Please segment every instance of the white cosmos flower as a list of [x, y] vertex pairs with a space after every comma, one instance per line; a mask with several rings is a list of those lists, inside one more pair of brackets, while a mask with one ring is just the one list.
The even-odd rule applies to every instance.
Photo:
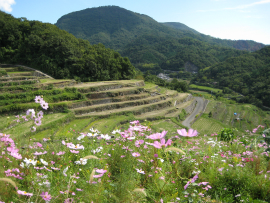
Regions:
[[101, 138], [102, 138], [106, 140], [110, 140], [111, 138], [108, 134], [104, 135], [105, 134], [101, 134]]
[[91, 150], [91, 152], [95, 153], [94, 154], [102, 151], [103, 147], [99, 147], [95, 150]]
[[160, 160], [163, 164], [164, 161], [165, 160], [161, 158], [157, 158], [157, 159], [161, 159]]
[[80, 140], [84, 138], [85, 136], [83, 134], [81, 135], [76, 139], [79, 140]]
[[90, 137], [95, 137], [99, 134], [97, 133], [87, 133], [87, 136]]
[[82, 165], [86, 165], [87, 163], [87, 159], [80, 158], [80, 161], [75, 161], [76, 164]]
[[46, 160], [40, 159], [41, 163], [42, 163], [47, 166], [48, 164], [48, 162], [44, 161]]
[[145, 174], [145, 172], [141, 169], [136, 169], [138, 173]]
[[68, 147], [68, 148], [73, 149], [84, 149], [84, 146], [79, 144], [75, 145], [74, 144], [70, 144]]
[[24, 161], [25, 162], [27, 166], [31, 164], [34, 166], [37, 164], [37, 160], [34, 160], [25, 158]]
[[90, 128], [89, 130], [94, 133], [101, 133], [96, 129]]
[[68, 168], [67, 166], [63, 171], [64, 176], [67, 176], [66, 171], [67, 173]]
[[117, 129], [118, 130], [115, 130], [111, 133], [114, 134], [122, 132], [121, 131]]

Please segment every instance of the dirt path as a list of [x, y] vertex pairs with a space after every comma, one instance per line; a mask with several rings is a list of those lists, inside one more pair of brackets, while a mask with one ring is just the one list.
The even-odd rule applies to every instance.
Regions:
[[201, 97], [193, 97], [196, 99], [197, 103], [195, 108], [191, 114], [192, 115], [190, 115], [181, 123], [184, 125], [188, 127], [189, 129], [190, 127], [190, 123], [194, 120], [196, 115], [200, 113], [199, 112], [203, 110], [204, 101], [203, 100]]

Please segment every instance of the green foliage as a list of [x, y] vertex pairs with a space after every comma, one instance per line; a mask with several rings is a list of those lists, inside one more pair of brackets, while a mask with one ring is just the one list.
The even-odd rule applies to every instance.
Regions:
[[70, 13], [61, 17], [56, 24], [59, 28], [63, 29], [73, 34], [77, 37], [90, 41], [91, 45], [101, 43], [108, 47], [118, 51], [125, 56], [129, 57], [132, 63], [138, 68], [143, 71], [150, 70], [151, 67], [145, 67], [145, 64], [157, 64], [156, 73], [162, 70], [159, 68], [178, 71], [184, 69], [185, 63], [190, 62], [199, 68], [203, 68], [225, 60], [230, 57], [238, 56], [246, 52], [236, 50], [236, 49], [254, 51], [264, 47], [264, 45], [253, 41], [241, 40], [236, 41], [230, 40], [223, 40], [204, 35], [180, 23], [159, 23], [148, 16], [139, 14], [116, 6], [102, 6], [104, 7], [92, 8]]
[[171, 82], [168, 82], [162, 79], [157, 77], [156, 75], [153, 75], [148, 71], [144, 73], [144, 78], [146, 82], [149, 82], [154, 83], [159, 86], [165, 87], [172, 90], [177, 90], [179, 92], [187, 92], [188, 90], [188, 86], [186, 82], [185, 81], [181, 81], [181, 82], [174, 78]]
[[267, 129], [263, 131], [263, 135], [265, 135], [264, 139], [267, 144], [270, 145], [270, 128]]
[[187, 114], [185, 110], [186, 109], [182, 109], [181, 113], [179, 115], [179, 120], [182, 121], [184, 120]]
[[221, 141], [225, 141], [227, 142], [234, 141], [232, 140], [236, 138], [236, 137], [233, 130], [229, 128], [225, 128], [221, 130], [218, 134], [218, 137], [219, 135]]
[[245, 96], [233, 98], [239, 102], [251, 103], [255, 105], [260, 107], [265, 106], [270, 106], [270, 81], [269, 77], [270, 73], [270, 64], [269, 66], [270, 58], [270, 46], [266, 47], [253, 53], [250, 53], [236, 57], [230, 58], [221, 63], [216, 64], [205, 70], [199, 72], [198, 77], [192, 82], [205, 83], [215, 83], [216, 87], [223, 88], [223, 92], [227, 93], [233, 90]]
[[[116, 80], [123, 79], [131, 79], [135, 74], [135, 69], [131, 64], [128, 58], [123, 58], [119, 53], [107, 48], [103, 44], [91, 45], [87, 40], [78, 39], [65, 31], [61, 30], [54, 25], [37, 21], [29, 21], [25, 19], [17, 19], [1, 11], [0, 14], [0, 42], [1, 46], [0, 51], [0, 61], [8, 63], [20, 63], [42, 71], [55, 78], [73, 78], [80, 77], [82, 82], [83, 81]], [[1, 87], [5, 83], [0, 83]], [[26, 84], [25, 81], [20, 84]]]
[[7, 75], [7, 73], [5, 69], [0, 69], [0, 77]]

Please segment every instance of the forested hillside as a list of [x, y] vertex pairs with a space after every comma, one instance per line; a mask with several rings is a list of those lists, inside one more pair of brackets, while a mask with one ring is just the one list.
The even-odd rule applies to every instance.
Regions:
[[[198, 76], [194, 82], [197, 82], [203, 84], [209, 84], [213, 83], [220, 87], [227, 87], [246, 96], [242, 98], [241, 97], [240, 102], [254, 103], [258, 106], [264, 105], [270, 107], [270, 46], [266, 46], [266, 47], [256, 52], [250, 53], [236, 57], [230, 58], [221, 63], [219, 63], [199, 72]], [[225, 91], [229, 91], [227, 88]]]
[[248, 52], [214, 45], [191, 38], [187, 37], [178, 39], [170, 37], [158, 37], [150, 35], [143, 35], [135, 40], [131, 43], [126, 46], [123, 52], [123, 55], [128, 55], [132, 63], [136, 64], [141, 63], [147, 63], [145, 64], [156, 63], [161, 68], [165, 70], [180, 71], [185, 70], [185, 64], [189, 62], [195, 65], [199, 69], [207, 67], [217, 63], [221, 62], [230, 57], [235, 57]]
[[190, 31], [198, 35], [203, 38], [203, 41], [208, 42], [213, 44], [213, 43], [227, 47], [229, 47], [234, 48], [239, 50], [254, 51], [258, 50], [264, 47], [265, 45], [261, 43], [258, 43], [254, 41], [250, 40], [227, 40], [216, 38], [206, 35], [202, 34], [195, 30], [181, 23], [175, 22], [168, 22], [162, 24], [165, 25], [169, 27], [181, 30], [185, 30]]
[[108, 48], [101, 44], [91, 45], [87, 40], [79, 39], [54, 25], [37, 21], [29, 21], [24, 18], [19, 18], [17, 19], [10, 15], [0, 11], [0, 63], [10, 63], [27, 65], [44, 72], [55, 78], [78, 78], [82, 81], [112, 80], [129, 79], [133, 77], [135, 73], [135, 69], [131, 64], [128, 58], [124, 58], [117, 52]]
[[115, 6], [103, 6], [105, 7], [92, 8], [70, 13], [63, 16], [57, 21], [56, 25], [60, 28], [65, 30], [75, 35], [76, 37], [88, 40], [92, 44], [96, 44], [101, 43], [108, 47], [118, 51], [124, 56], [129, 57], [134, 66], [140, 67], [150, 64], [155, 64], [156, 69], [160, 68], [178, 71], [184, 69], [184, 64], [190, 62], [200, 68], [204, 68], [226, 59], [232, 56], [237, 56], [245, 53], [234, 49], [253, 51], [261, 48], [265, 45], [251, 41], [243, 41], [223, 40], [215, 38], [202, 34], [191, 28], [181, 23], [159, 23], [147, 15], [140, 14]]

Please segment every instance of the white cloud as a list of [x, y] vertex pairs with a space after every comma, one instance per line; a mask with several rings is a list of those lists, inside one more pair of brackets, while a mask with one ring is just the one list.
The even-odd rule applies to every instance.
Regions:
[[203, 10], [198, 10], [198, 12], [205, 12], [214, 11], [229, 10], [234, 10], [243, 9], [241, 10], [258, 5], [270, 3], [270, 0], [262, 0], [260, 1], [259, 1], [249, 4], [242, 5], [234, 7], [228, 8], [217, 9]]
[[15, 0], [0, 0], [0, 9], [8, 12], [12, 12], [12, 10], [11, 5], [16, 4]]

